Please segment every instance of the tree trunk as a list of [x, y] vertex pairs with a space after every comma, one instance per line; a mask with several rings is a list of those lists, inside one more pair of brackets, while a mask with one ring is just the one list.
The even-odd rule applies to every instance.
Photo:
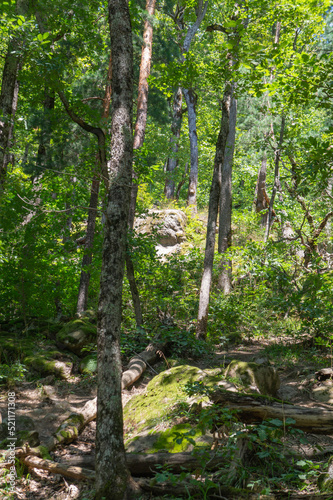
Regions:
[[222, 103], [222, 113], [220, 130], [216, 146], [216, 150], [213, 175], [210, 193], [208, 215], [204, 264], [204, 269], [201, 283], [197, 326], [196, 333], [196, 338], [206, 338], [207, 326], [209, 303], [210, 290], [211, 286], [215, 245], [216, 224], [219, 206], [221, 183], [221, 174], [224, 161], [225, 152], [229, 130], [232, 89], [231, 85], [227, 83]]
[[267, 242], [269, 235], [270, 229], [272, 224], [273, 212], [273, 207], [276, 194], [280, 186], [279, 170], [279, 166], [281, 155], [281, 150], [283, 141], [285, 124], [285, 117], [286, 116], [282, 115], [281, 120], [281, 124], [279, 142], [275, 150], [275, 163], [274, 180], [274, 184], [272, 193], [269, 204], [268, 216], [267, 217], [265, 233], [264, 241]]
[[14, 122], [17, 105], [19, 87], [17, 78], [19, 69], [21, 56], [19, 50], [19, 40], [13, 39], [9, 44], [4, 65], [2, 78], [0, 100], [0, 194], [3, 193], [8, 164], [13, 161], [12, 156], [10, 151], [13, 134]]
[[123, 436], [123, 417], [121, 395], [121, 366], [120, 343], [122, 304], [122, 294], [132, 174], [133, 147], [132, 122], [133, 78], [133, 56], [131, 22], [127, 0], [108, 0], [111, 41], [112, 65], [112, 103], [110, 185], [104, 233], [103, 255], [98, 316], [98, 396], [96, 440], [96, 499], [109, 498], [116, 500], [124, 500], [130, 476], [126, 463]]
[[[77, 311], [77, 315], [81, 316], [87, 308], [90, 277], [90, 272], [85, 269], [92, 263], [92, 253], [95, 231], [100, 183], [99, 175], [103, 176], [106, 187], [108, 187], [108, 174], [106, 164], [105, 147], [99, 138], [99, 150], [97, 172], [93, 176], [90, 194], [90, 199], [85, 242], [85, 252], [82, 261], [82, 267], [78, 292]], [[108, 73], [105, 92], [103, 101], [102, 120], [106, 122], [109, 116], [109, 111], [111, 99], [112, 58], [110, 53]], [[103, 147], [103, 153], [101, 150]]]
[[[224, 254], [231, 245], [231, 235], [232, 197], [232, 169], [236, 132], [237, 106], [237, 102], [232, 93], [231, 97], [229, 123], [229, 130], [223, 164], [221, 179], [221, 187], [219, 213], [219, 226], [218, 253]], [[220, 264], [219, 287], [224, 294], [231, 293], [232, 261], [223, 259]]]
[[178, 165], [178, 153], [182, 119], [182, 91], [180, 86], [175, 93], [173, 102], [172, 111], [173, 115], [171, 128], [172, 134], [170, 141], [171, 155], [168, 157], [166, 167], [166, 176], [165, 187], [164, 192], [167, 199], [173, 199], [175, 194], [175, 185], [174, 174], [176, 169]]
[[[266, 186], [267, 164], [267, 157], [266, 152], [263, 152], [261, 167], [258, 174], [257, 182], [255, 192], [255, 198], [254, 203], [255, 211], [258, 213], [265, 210], [266, 211], [269, 205], [269, 199], [266, 192]], [[261, 216], [261, 226], [266, 228], [267, 218], [267, 212]]]
[[[183, 89], [184, 96], [187, 104], [191, 162], [187, 205], [193, 207], [193, 213], [197, 212], [196, 203], [196, 194], [198, 174], [198, 150], [196, 126], [196, 110], [197, 96], [194, 89]], [[172, 129], [173, 137], [171, 138], [172, 148], [172, 156], [167, 159], [166, 172], [174, 172], [178, 164], [177, 156], [178, 150], [178, 143], [180, 135], [182, 117], [181, 102], [182, 97], [181, 92], [179, 96], [180, 87], [178, 89], [174, 100]], [[185, 61], [184, 55], [188, 52], [192, 41], [206, 13], [208, 5], [208, 1], [198, 0], [195, 11], [196, 15], [196, 20], [188, 29], [183, 43], [181, 61]], [[175, 197], [175, 184], [172, 174], [166, 178], [165, 193], [168, 199]], [[173, 17], [180, 31], [184, 31], [184, 25], [182, 17]]]
[[77, 309], [77, 315], [82, 315], [87, 308], [88, 294], [90, 278], [90, 272], [88, 268], [92, 263], [92, 252], [95, 230], [98, 202], [100, 182], [97, 176], [95, 175], [92, 181], [87, 224], [86, 235], [84, 247], [85, 252], [82, 261], [82, 267], [78, 294]]
[[[144, 44], [142, 48], [140, 69], [138, 90], [137, 109], [137, 114], [134, 134], [133, 145], [134, 150], [140, 149], [143, 145], [145, 136], [147, 118], [148, 102], [148, 79], [150, 71], [152, 52], [153, 28], [151, 21], [148, 17], [145, 22], [143, 37]], [[136, 325], [140, 327], [143, 323], [142, 312], [139, 293], [136, 283], [133, 263], [129, 252], [126, 253], [126, 264], [127, 276], [129, 283], [132, 297], [136, 320]], [[132, 179], [132, 183], [128, 225], [130, 230], [133, 230], [135, 217], [137, 195], [138, 193], [138, 176], [133, 169]], [[146, 0], [146, 7], [148, 16], [153, 16], [155, 12], [155, 8], [156, 0]]]
[[192, 212], [195, 214], [197, 211], [197, 200], [196, 200], [198, 176], [198, 142], [196, 126], [196, 112], [197, 96], [193, 89], [183, 89], [183, 93], [187, 104], [188, 116], [189, 137], [190, 143], [190, 155], [191, 159], [190, 166], [189, 182], [187, 200], [187, 205], [192, 208]]

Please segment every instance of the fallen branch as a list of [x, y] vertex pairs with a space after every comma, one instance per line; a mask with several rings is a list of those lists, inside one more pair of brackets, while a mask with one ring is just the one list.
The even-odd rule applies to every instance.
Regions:
[[233, 393], [228, 391], [217, 390], [210, 396], [213, 402], [222, 406], [226, 406], [230, 409], [237, 410], [237, 416], [243, 423], [255, 423], [274, 418], [284, 421], [288, 418], [292, 419], [296, 422], [292, 426], [307, 432], [318, 434], [329, 434], [333, 432], [333, 410], [321, 408], [309, 408], [287, 404], [285, 405], [274, 401], [270, 401], [267, 397], [256, 397], [249, 395]]

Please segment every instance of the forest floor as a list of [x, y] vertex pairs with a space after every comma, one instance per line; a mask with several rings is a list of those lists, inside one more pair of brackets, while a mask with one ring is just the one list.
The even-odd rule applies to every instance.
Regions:
[[[321, 384], [315, 380], [315, 372], [320, 368], [331, 366], [330, 355], [301, 344], [297, 347], [291, 339], [269, 341], [266, 338], [231, 347], [227, 350], [219, 350], [199, 360], [184, 360], [187, 364], [196, 366], [202, 369], [212, 368], [226, 364], [233, 359], [251, 361], [270, 352], [270, 361], [277, 368], [281, 381], [281, 385], [278, 396], [282, 399], [307, 408], [319, 407], [332, 409], [332, 405], [318, 401], [313, 396], [313, 388]], [[17, 416], [30, 416], [34, 421], [42, 443], [51, 435], [74, 408], [80, 408], [89, 400], [96, 396], [96, 378], [71, 377], [70, 381], [56, 380], [50, 377], [34, 382], [22, 382], [15, 387]], [[24, 500], [52, 499], [56, 500], [83, 499], [90, 500], [91, 496], [91, 485], [80, 481], [66, 479], [62, 476], [35, 469], [29, 471], [18, 468], [18, 476], [16, 484], [16, 497], [10, 497], [6, 491], [6, 485], [3, 481], [0, 490], [0, 498], [16, 498]], [[92, 421], [85, 428], [79, 438], [70, 444], [59, 446], [51, 455], [53, 461], [63, 462], [75, 456], [95, 456], [95, 436], [96, 422]], [[333, 451], [333, 436], [323, 435], [307, 434], [307, 444], [296, 443], [304, 459], [313, 457], [315, 448], [319, 451], [323, 465]], [[123, 401], [125, 405], [134, 395], [143, 393], [149, 381], [155, 376], [149, 368], [142, 378], [129, 390], [123, 390]], [[7, 389], [3, 388], [0, 392], [0, 410], [3, 416], [7, 413]], [[165, 362], [160, 362], [153, 368], [159, 372], [166, 369]], [[309, 485], [308, 491], [313, 491], [313, 486]], [[141, 498], [153, 498], [149, 496]]]

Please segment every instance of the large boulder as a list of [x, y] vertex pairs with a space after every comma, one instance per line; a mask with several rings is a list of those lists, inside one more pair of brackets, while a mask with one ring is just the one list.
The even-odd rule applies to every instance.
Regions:
[[280, 379], [278, 374], [274, 367], [266, 363], [244, 362], [246, 361], [233, 360], [228, 366], [224, 376], [233, 379], [237, 379], [246, 387], [253, 389], [257, 389], [261, 394], [275, 396], [280, 386]]
[[125, 444], [128, 452], [136, 452], [143, 451], [152, 453], [157, 451], [166, 450], [170, 452], [188, 451], [192, 447], [191, 440], [195, 439], [196, 445], [211, 446], [212, 442], [212, 435], [203, 433], [201, 429], [193, 423], [189, 424], [184, 416], [196, 412], [199, 404], [208, 404], [208, 398], [201, 396], [189, 397], [184, 388], [187, 383], [203, 382], [206, 387], [218, 385], [222, 382], [223, 374], [223, 369], [201, 370], [195, 366], [181, 365], [172, 368], [159, 374], [150, 381], [144, 394], [133, 397], [124, 407]]
[[96, 343], [97, 333], [97, 329], [96, 325], [91, 324], [88, 320], [84, 319], [76, 319], [66, 324], [58, 333], [56, 337], [56, 341], [60, 347], [64, 347], [81, 357], [88, 353], [83, 351], [83, 348], [87, 346], [92, 343]]
[[186, 240], [185, 229], [187, 221], [187, 216], [182, 210], [174, 209], [157, 210], [149, 210], [147, 216], [136, 219], [135, 224], [135, 230], [141, 234], [151, 234], [155, 233], [157, 237], [157, 252], [162, 255], [167, 253], [171, 253], [180, 249], [180, 244]]

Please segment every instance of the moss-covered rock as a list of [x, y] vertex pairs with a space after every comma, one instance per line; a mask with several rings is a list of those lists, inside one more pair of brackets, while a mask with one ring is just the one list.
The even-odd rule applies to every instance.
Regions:
[[25, 356], [33, 353], [35, 347], [35, 343], [33, 339], [25, 338], [19, 338], [12, 334], [8, 334], [5, 332], [1, 332], [0, 339], [0, 349], [1, 359], [3, 363], [5, 363], [13, 359], [18, 360], [22, 360]]
[[56, 337], [57, 342], [71, 351], [80, 356], [84, 356], [85, 352], [82, 349], [92, 342], [96, 342], [97, 332], [97, 327], [85, 319], [76, 319], [66, 324], [58, 333]]
[[[22, 416], [16, 415], [15, 418], [15, 433], [14, 437], [16, 437], [20, 432], [24, 432], [35, 431], [35, 425], [33, 420], [31, 417], [23, 415]], [[8, 418], [4, 417], [0, 426], [0, 441], [6, 440], [9, 436]]]
[[255, 386], [261, 394], [275, 396], [280, 386], [280, 381], [279, 376], [275, 368], [267, 364], [259, 364], [252, 362], [246, 362], [237, 360], [233, 360], [228, 366], [225, 373], [225, 376], [233, 379], [237, 379], [246, 387]]
[[25, 357], [23, 361], [25, 365], [32, 368], [39, 373], [43, 375], [54, 375], [63, 379], [66, 380], [70, 377], [73, 367], [73, 363], [70, 361], [63, 361], [56, 359], [52, 359], [52, 352], [46, 352], [45, 353], [41, 352], [40, 353]]
[[314, 399], [320, 402], [323, 402], [327, 404], [333, 404], [333, 382], [332, 380], [328, 380], [315, 385], [312, 389], [312, 395]]
[[331, 456], [328, 462], [328, 468], [327, 473], [323, 474], [320, 475], [318, 479], [318, 487], [321, 492], [332, 492], [333, 494], [333, 457]]
[[[156, 451], [160, 449], [167, 449], [172, 452], [179, 451], [180, 444], [173, 439], [178, 431], [174, 424], [177, 419], [177, 406], [181, 403], [189, 402], [189, 398], [184, 389], [185, 384], [203, 381], [206, 386], [215, 386], [223, 376], [222, 369], [208, 370], [204, 371], [192, 366], [181, 365], [172, 368], [159, 374], [150, 381], [144, 394], [132, 398], [124, 408], [124, 421], [127, 440], [126, 445], [129, 451]], [[186, 424], [186, 432], [193, 429], [194, 435], [193, 439], [204, 442], [211, 441], [211, 437], [203, 436], [201, 431], [193, 425]], [[183, 439], [183, 447], [187, 448], [191, 445], [187, 439]], [[200, 400], [208, 402], [208, 398], [201, 397]], [[168, 442], [167, 448], [162, 444]]]
[[97, 354], [91, 354], [82, 359], [79, 365], [79, 369], [80, 373], [89, 375], [93, 375], [97, 373]]

